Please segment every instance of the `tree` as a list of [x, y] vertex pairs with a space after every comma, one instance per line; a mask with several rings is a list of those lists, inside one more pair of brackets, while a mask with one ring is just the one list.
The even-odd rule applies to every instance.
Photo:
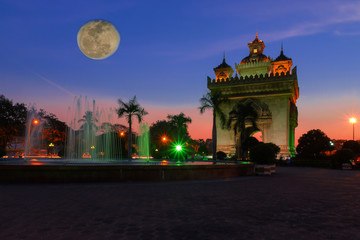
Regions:
[[94, 130], [96, 131], [98, 127], [94, 124], [98, 122], [98, 120], [94, 115], [93, 117], [93, 112], [89, 111], [86, 111], [82, 118], [83, 119], [78, 120], [79, 123], [83, 123], [80, 128], [82, 130], [86, 129], [90, 130]]
[[63, 153], [64, 152], [64, 148], [66, 135], [66, 131], [67, 127], [66, 123], [61, 121], [57, 118], [55, 114], [51, 113], [47, 113], [42, 109], [39, 110], [41, 111], [37, 114], [43, 119], [45, 119], [45, 124], [42, 135], [46, 140], [48, 144], [52, 143], [56, 145], [59, 151], [59, 153]]
[[167, 117], [171, 126], [171, 132], [170, 134], [174, 140], [183, 141], [185, 142], [189, 140], [190, 138], [188, 131], [188, 126], [187, 124], [192, 122], [191, 118], [186, 116], [185, 114], [181, 112], [180, 114], [176, 115], [170, 115], [170, 113]]
[[195, 154], [203, 156], [208, 155], [208, 151], [209, 152], [205, 141], [203, 139], [200, 139], [196, 140], [190, 140], [189, 143], [190, 150], [192, 154]]
[[325, 133], [318, 129], [313, 129], [304, 134], [300, 137], [298, 141], [298, 145], [296, 149], [298, 154], [298, 156], [306, 158], [314, 158], [312, 159], [319, 157], [321, 153], [332, 149], [331, 145], [330, 144], [330, 139]]
[[235, 144], [236, 150], [236, 156], [245, 160], [245, 151], [243, 150], [244, 142], [250, 135], [253, 131], [258, 130], [256, 122], [258, 118], [258, 113], [253, 106], [251, 102], [241, 102], [237, 103], [229, 113], [229, 118], [227, 124], [228, 129], [233, 129], [234, 133]]
[[59, 143], [63, 143], [65, 142], [66, 130], [67, 126], [65, 122], [60, 121], [56, 116], [55, 114], [51, 113], [47, 113], [42, 109], [40, 109], [39, 116], [43, 119], [45, 119], [45, 124], [43, 132], [44, 138], [48, 141], [46, 142]]
[[169, 145], [173, 140], [171, 136], [170, 137], [172, 130], [172, 126], [169, 121], [163, 120], [158, 120], [150, 126], [149, 132], [150, 132], [151, 154], [154, 158], [160, 158], [165, 156], [168, 155], [169, 149]]
[[351, 149], [354, 153], [355, 155], [360, 154], [360, 146], [359, 142], [352, 140], [351, 140], [344, 142], [344, 143], [342, 147], [342, 149]]
[[124, 117], [126, 118], [129, 125], [128, 142], [128, 155], [129, 161], [132, 157], [132, 118], [133, 116], [137, 117], [139, 123], [142, 122], [144, 116], [148, 114], [149, 113], [145, 111], [145, 109], [141, 107], [137, 100], [135, 95], [133, 98], [128, 101], [130, 102], [124, 102], [123, 100], [119, 99], [118, 98], [119, 109], [117, 109], [117, 113], [119, 118]]
[[221, 123], [222, 126], [224, 126], [226, 121], [226, 118], [220, 106], [225, 103], [228, 102], [228, 99], [218, 91], [213, 91], [212, 93], [208, 93], [201, 98], [200, 101], [201, 106], [199, 108], [201, 114], [202, 114], [207, 110], [212, 110], [213, 114], [213, 118], [212, 137], [212, 148], [213, 158], [214, 162], [216, 160], [217, 144], [217, 137], [216, 120], [217, 116], [219, 116]]
[[25, 130], [25, 126], [27, 113], [27, 109], [23, 103], [19, 103], [13, 104], [13, 102], [5, 97], [4, 95], [0, 95], [0, 148], [5, 149], [7, 145], [11, 143], [15, 136], [21, 134]]
[[341, 168], [343, 163], [350, 163], [352, 159], [353, 160], [354, 160], [355, 154], [351, 149], [347, 148], [343, 148], [343, 149], [336, 151], [336, 152], [333, 157], [332, 166], [334, 168]]

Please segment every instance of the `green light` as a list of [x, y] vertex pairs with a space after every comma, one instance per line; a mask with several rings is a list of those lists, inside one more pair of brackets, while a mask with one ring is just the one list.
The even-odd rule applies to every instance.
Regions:
[[188, 150], [186, 146], [187, 145], [186, 141], [181, 140], [183, 139], [180, 139], [170, 142], [170, 151], [169, 153], [172, 158], [178, 160], [186, 160], [187, 154], [188, 154]]

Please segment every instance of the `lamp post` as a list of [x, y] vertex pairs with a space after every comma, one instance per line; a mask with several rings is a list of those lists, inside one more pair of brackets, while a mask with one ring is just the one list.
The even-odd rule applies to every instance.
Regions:
[[53, 149], [54, 145], [55, 144], [51, 143], [49, 145], [50, 153], [51, 159], [52, 157]]
[[93, 145], [90, 147], [91, 151], [91, 155], [90, 153], [91, 157], [91, 158], [95, 159], [96, 157], [95, 153], [96, 154], [95, 150], [95, 146]]
[[353, 117], [349, 119], [349, 122], [352, 123], [353, 127], [353, 142], [355, 140], [354, 127], [356, 122], [357, 122], [356, 118]]
[[33, 119], [29, 125], [28, 132], [28, 145], [27, 154], [29, 155], [31, 151], [31, 128], [33, 124], [36, 125], [39, 123], [39, 120], [35, 119]]

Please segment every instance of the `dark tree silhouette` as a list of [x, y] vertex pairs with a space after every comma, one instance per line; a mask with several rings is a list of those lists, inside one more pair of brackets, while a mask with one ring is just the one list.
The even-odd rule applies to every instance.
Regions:
[[132, 157], [132, 118], [133, 116], [137, 117], [138, 123], [142, 122], [144, 116], [148, 114], [140, 105], [137, 101], [136, 96], [133, 97], [133, 98], [128, 101], [130, 102], [126, 102], [122, 101], [124, 100], [118, 99], [119, 109], [117, 109], [117, 113], [119, 118], [124, 117], [126, 118], [129, 125], [128, 142], [128, 157], [130, 161]]
[[201, 98], [200, 101], [201, 106], [199, 108], [201, 114], [202, 114], [207, 110], [212, 110], [213, 116], [212, 138], [212, 150], [213, 160], [216, 160], [217, 144], [217, 137], [216, 120], [217, 116], [219, 116], [221, 123], [222, 127], [224, 127], [226, 120], [225, 114], [222, 110], [221, 105], [228, 102], [228, 98], [223, 95], [219, 92], [215, 91], [211, 93], [208, 93]]
[[176, 115], [170, 115], [170, 113], [167, 117], [168, 120], [171, 125], [172, 130], [171, 131], [172, 138], [175, 140], [180, 140], [185, 142], [189, 140], [190, 138], [188, 131], [188, 124], [192, 122], [191, 118], [186, 116], [185, 114], [181, 112], [180, 114]]
[[[243, 150], [243, 146], [246, 139], [248, 138], [252, 131], [257, 130], [257, 126], [256, 122], [258, 118], [258, 113], [254, 107], [251, 102], [238, 102], [233, 108], [230, 112], [228, 121], [227, 125], [229, 129], [233, 129], [234, 133], [235, 144], [236, 150], [236, 156], [245, 160], [245, 153]], [[251, 129], [251, 131], [248, 130]]]
[[14, 137], [20, 134], [25, 130], [25, 126], [27, 113], [27, 109], [23, 103], [18, 103], [14, 104], [11, 100], [7, 99], [4, 95], [0, 95], [0, 148], [5, 149], [8, 144], [10, 144]]
[[342, 149], [351, 149], [354, 153], [355, 154], [360, 154], [360, 143], [357, 143], [359, 142], [352, 140], [351, 140], [344, 142], [344, 143], [342, 147]]
[[314, 158], [312, 159], [319, 157], [321, 153], [332, 149], [331, 145], [330, 144], [330, 139], [325, 133], [318, 129], [313, 129], [304, 134], [300, 137], [298, 141], [298, 145], [296, 148], [299, 157], [310, 158]]

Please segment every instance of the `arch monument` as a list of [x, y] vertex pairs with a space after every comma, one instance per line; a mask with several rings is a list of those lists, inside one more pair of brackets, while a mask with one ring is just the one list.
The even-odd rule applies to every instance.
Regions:
[[[280, 147], [280, 155], [286, 157], [295, 155], [295, 129], [298, 124], [297, 120], [298, 116], [296, 102], [299, 96], [299, 89], [298, 85], [296, 67], [292, 68], [292, 59], [284, 55], [282, 45], [280, 54], [275, 60], [263, 54], [265, 46], [264, 42], [258, 39], [257, 33], [255, 39], [248, 44], [249, 50], [249, 56], [243, 58], [239, 64], [235, 63], [236, 74], [233, 78], [234, 69], [226, 63], [224, 54], [223, 62], [218, 66], [214, 70], [216, 76], [214, 80], [208, 77], [207, 86], [210, 91], [219, 91], [229, 99], [231, 103], [222, 105], [223, 113], [228, 114], [236, 103], [240, 101], [250, 101], [258, 113], [259, 117], [257, 121], [257, 126], [262, 135], [263, 142], [270, 142], [274, 143]], [[217, 120], [217, 151], [223, 151], [228, 154], [235, 155], [235, 138], [232, 130], [220, 127], [220, 120]]]

